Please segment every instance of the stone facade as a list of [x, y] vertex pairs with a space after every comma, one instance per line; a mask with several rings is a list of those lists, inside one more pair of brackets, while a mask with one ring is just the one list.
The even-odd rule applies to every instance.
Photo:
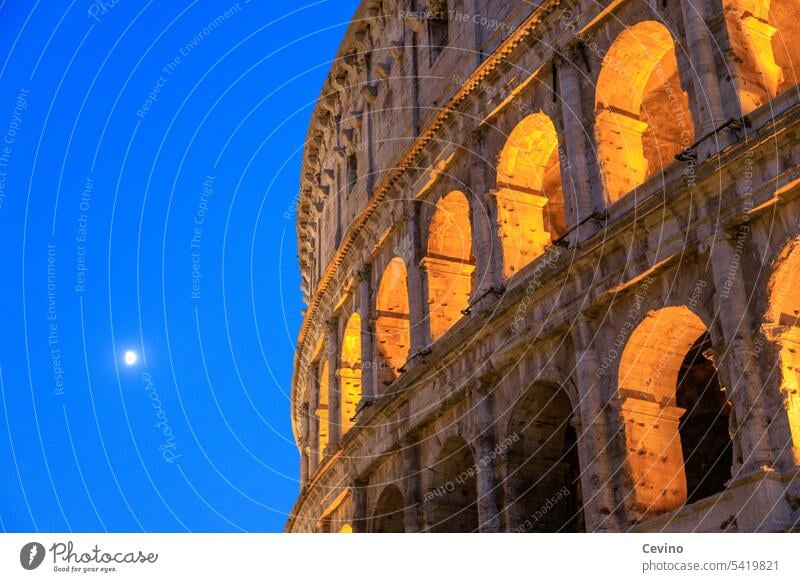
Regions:
[[299, 258], [308, 307], [299, 337], [292, 390], [292, 420], [301, 455], [301, 493], [286, 526], [290, 532], [555, 531], [779, 531], [796, 529], [800, 515], [800, 397], [798, 385], [800, 250], [800, 99], [794, 69], [800, 70], [800, 0], [536, 0], [364, 0], [351, 24], [313, 115], [306, 146], [298, 211]]

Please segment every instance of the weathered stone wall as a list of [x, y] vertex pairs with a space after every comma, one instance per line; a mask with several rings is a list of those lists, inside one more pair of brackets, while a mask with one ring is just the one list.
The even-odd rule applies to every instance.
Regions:
[[[450, 1], [447, 42], [433, 58], [426, 1], [365, 1], [352, 23], [310, 125], [299, 208], [300, 261], [309, 307], [299, 340], [293, 389], [293, 421], [302, 456], [301, 495], [286, 527], [290, 531], [395, 531], [400, 520], [404, 531], [779, 531], [796, 527], [800, 508], [800, 399], [794, 355], [800, 311], [787, 292], [800, 278], [792, 266], [800, 230], [800, 96], [795, 86], [746, 69], [771, 63], [736, 27], [741, 2], [715, 0], [522, 3], [474, 0]], [[693, 459], [693, 452], [708, 455], [710, 442], [687, 428], [687, 399], [703, 397], [682, 392], [691, 355], [711, 363], [720, 409], [707, 426], [719, 431], [725, 485], [695, 500], [686, 483], [721, 471]], [[346, 323], [354, 312], [361, 316], [361, 401], [351, 427], [341, 424], [341, 349]], [[468, 213], [468, 257], [430, 257], [429, 237], [441, 236], [436, 205], [454, 190], [465, 194], [469, 207], [454, 206], [454, 225]], [[532, 113], [547, 116], [555, 130], [555, 142], [543, 148], [546, 133], [509, 138]], [[401, 293], [378, 298], [389, 264], [399, 258], [405, 267]], [[740, 24], [785, 30], [787, 44], [797, 43], [780, 10]], [[639, 31], [660, 35], [658, 59], [644, 65]], [[548, 233], [537, 217], [563, 214], [565, 233]], [[503, 267], [521, 242], [528, 258], [510, 273]], [[547, 172], [555, 155], [561, 183], [536, 178]], [[469, 306], [460, 308], [465, 273], [471, 273]], [[328, 427], [319, 427], [317, 406], [327, 400]], [[390, 352], [404, 364], [391, 367], [385, 355]], [[456, 293], [441, 291], [449, 275]], [[319, 378], [322, 361], [329, 363], [325, 382]], [[785, 62], [793, 48], [772, 58]]]

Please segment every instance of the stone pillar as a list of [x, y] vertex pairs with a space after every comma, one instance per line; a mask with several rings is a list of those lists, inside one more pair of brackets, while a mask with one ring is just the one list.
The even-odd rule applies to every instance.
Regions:
[[[471, 303], [486, 297], [491, 303], [491, 298], [485, 296], [491, 288], [499, 289], [503, 286], [501, 245], [497, 236], [498, 228], [494, 196], [491, 195], [487, 177], [488, 161], [485, 136], [481, 130], [475, 130], [469, 142], [469, 152], [472, 157], [469, 170], [469, 192], [473, 251], [476, 261], [475, 283]], [[473, 310], [475, 314], [480, 313], [484, 305], [477, 304]]]
[[498, 505], [497, 485], [494, 466], [494, 441], [491, 430], [493, 417], [490, 392], [492, 388], [482, 381], [472, 392], [472, 409], [475, 416], [475, 429], [476, 433], [472, 443], [475, 456], [477, 499], [479, 526], [480, 532], [500, 532], [500, 513]]
[[[800, 370], [798, 366], [798, 354], [800, 354], [800, 327], [790, 322], [762, 323], [761, 328], [764, 337], [757, 340], [755, 348], [761, 365], [762, 376], [768, 378], [763, 392], [779, 403], [770, 428], [773, 448], [778, 450], [778, 467], [783, 471], [789, 471], [800, 468], [800, 393], [797, 386]], [[797, 292], [786, 284], [772, 289], [773, 298], [786, 292], [790, 293]]]
[[608, 424], [607, 412], [604, 407], [603, 376], [599, 374], [599, 359], [594, 344], [594, 331], [584, 316], [580, 316], [573, 327], [572, 340], [576, 355], [576, 380], [580, 401], [576, 412], [579, 416], [578, 449], [581, 472], [581, 484], [583, 493], [584, 517], [587, 532], [599, 531], [618, 532], [621, 528], [616, 513], [617, 504], [614, 493], [614, 476], [609, 458], [616, 448], [609, 445], [610, 434]]
[[421, 266], [424, 256], [425, 241], [423, 239], [420, 226], [420, 202], [412, 200], [406, 203], [405, 210], [405, 231], [404, 235], [406, 242], [403, 248], [408, 255], [401, 257], [406, 261], [409, 304], [409, 317], [410, 339], [409, 359], [426, 348], [430, 342], [430, 332], [426, 301], [427, 296], [424, 271]]
[[358, 407], [360, 409], [365, 405], [371, 404], [376, 398], [376, 384], [377, 360], [374, 348], [374, 306], [372, 301], [371, 284], [372, 269], [370, 263], [365, 263], [358, 272], [359, 311], [361, 320], [362, 382], [362, 394], [361, 401]]
[[328, 421], [329, 439], [328, 448], [333, 451], [338, 445], [341, 432], [341, 393], [338, 373], [339, 363], [339, 325], [336, 317], [326, 321], [327, 335], [326, 341], [328, 364], [328, 384], [329, 412]]
[[737, 437], [740, 441], [743, 458], [742, 467], [733, 467], [734, 479], [739, 468], [742, 475], [758, 472], [773, 465], [774, 461], [770, 450], [768, 433], [769, 419], [765, 409], [763, 383], [760, 378], [754, 349], [748, 304], [748, 295], [745, 288], [739, 263], [741, 250], [737, 250], [726, 234], [714, 241], [711, 259], [714, 280], [716, 308], [725, 346], [717, 346], [716, 352], [721, 353], [718, 368], [735, 410], [739, 426]]
[[503, 500], [501, 514], [503, 525], [503, 531], [512, 533], [516, 533], [523, 526], [524, 518], [522, 508], [522, 504], [518, 502], [519, 497], [518, 488], [518, 484], [519, 476], [515, 472], [519, 465], [518, 456], [513, 450], [506, 450], [498, 459], [496, 466], [498, 472], [497, 477], [502, 484], [503, 494]]
[[402, 455], [404, 474], [404, 529], [406, 533], [416, 533], [422, 530], [421, 500], [421, 477], [418, 444], [412, 439], [406, 439], [403, 443]]
[[313, 477], [319, 464], [320, 455], [319, 446], [319, 422], [316, 413], [316, 409], [317, 389], [315, 388], [311, 394], [313, 410], [309, 409], [309, 436], [308, 440], [309, 446], [309, 471], [310, 477]]
[[367, 482], [357, 479], [352, 482], [350, 487], [352, 496], [352, 527], [354, 533], [366, 533], [368, 524], [367, 513], [367, 499], [366, 492]]
[[[565, 182], [564, 194], [567, 211], [568, 228], [572, 228], [581, 221], [586, 220], [593, 212], [605, 210], [602, 183], [598, 172], [590, 169], [589, 160], [596, 158], [596, 153], [588, 147], [585, 123], [586, 117], [582, 108], [580, 81], [580, 73], [575, 66], [583, 59], [574, 54], [568, 62], [563, 62], [558, 69], [559, 95], [561, 103], [564, 132], [564, 146], [566, 150], [567, 168], [561, 167], [562, 178]], [[597, 228], [590, 223], [580, 229], [584, 234], [573, 237], [576, 242], [584, 238]]]
[[300, 413], [299, 446], [301, 458], [300, 459], [300, 484], [301, 488], [305, 487], [308, 483], [311, 475], [310, 468], [309, 441], [310, 435], [309, 408], [307, 404], [303, 404]]
[[767, 102], [777, 94], [780, 85], [784, 79], [783, 70], [775, 61], [775, 56], [772, 46], [773, 38], [778, 30], [768, 22], [768, 2], [738, 2], [727, 2], [722, 10], [729, 44], [726, 51], [728, 70], [738, 94], [741, 114], [746, 115]]
[[606, 199], [609, 204], [614, 202], [643, 183], [647, 177], [648, 161], [644, 156], [643, 137], [649, 126], [634, 114], [629, 112], [604, 108], [595, 114], [595, 136], [598, 153], [609, 154], [600, 163]]
[[[717, 70], [714, 54], [714, 47], [709, 29], [704, 17], [705, 2], [700, 0], [681, 0], [681, 4], [687, 43], [687, 52], [693, 74], [695, 117], [695, 139], [711, 132], [725, 121], [719, 83], [720, 76]], [[704, 160], [718, 148], [722, 150], [728, 142], [721, 143], [719, 138], [713, 136], [699, 146], [698, 161]]]
[[299, 445], [300, 451], [300, 485], [301, 489], [308, 485], [309, 479], [309, 462], [308, 445], [306, 441], [301, 441]]

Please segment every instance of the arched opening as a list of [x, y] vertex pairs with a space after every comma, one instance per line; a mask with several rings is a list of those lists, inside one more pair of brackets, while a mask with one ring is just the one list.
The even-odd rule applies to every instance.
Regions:
[[430, 488], [426, 496], [427, 504], [427, 520], [430, 531], [453, 533], [477, 532], [479, 528], [479, 519], [477, 505], [477, 489], [474, 457], [468, 444], [461, 437], [451, 437], [446, 442], [435, 464], [431, 469], [431, 477]]
[[724, 0], [723, 5], [728, 36], [735, 59], [731, 66], [743, 113], [747, 114], [780, 93], [796, 85], [800, 76], [800, 44], [797, 40], [800, 33], [800, 0]]
[[720, 384], [716, 369], [707, 355], [712, 347], [710, 335], [706, 331], [693, 344], [681, 365], [676, 393], [676, 405], [685, 411], [680, 421], [679, 430], [687, 488], [687, 503], [694, 502], [724, 490], [726, 481], [730, 478], [730, 469], [733, 459], [733, 451], [728, 432], [730, 405]]
[[344, 523], [340, 528], [338, 532], [339, 533], [353, 533], [353, 531], [352, 526], [348, 523]]
[[378, 380], [383, 385], [389, 385], [399, 374], [399, 370], [409, 357], [410, 341], [409, 308], [406, 265], [401, 258], [395, 257], [386, 266], [378, 288], [376, 304], [376, 331], [378, 350], [381, 360], [378, 372]]
[[566, 225], [557, 132], [551, 120], [542, 112], [531, 115], [522, 120], [511, 133], [500, 155], [497, 171], [497, 191], [498, 225], [503, 254], [503, 274], [507, 278], [542, 254], [549, 245], [566, 232]]
[[432, 340], [438, 339], [457, 321], [462, 317], [462, 311], [468, 306], [473, 284], [473, 277], [475, 270], [472, 248], [469, 201], [462, 192], [454, 191], [443, 197], [438, 201], [430, 223], [426, 256], [423, 260], [423, 266], [427, 274], [430, 330]]
[[800, 465], [800, 295], [797, 291], [800, 286], [800, 240], [795, 240], [783, 254], [772, 278], [769, 293], [769, 305], [763, 326], [769, 338], [777, 349], [780, 375], [780, 389], [783, 399], [783, 404], [788, 422], [794, 461]]
[[529, 532], [583, 532], [585, 528], [582, 508], [583, 502], [577, 444], [577, 433], [572, 422], [573, 407], [566, 393], [557, 386], [537, 385], [531, 387], [514, 407], [509, 428], [509, 434], [519, 436], [508, 452], [507, 478], [505, 485], [506, 500], [505, 507], [510, 531]]
[[404, 500], [402, 494], [398, 488], [393, 485], [389, 485], [384, 489], [379, 498], [376, 508], [373, 520], [373, 531], [376, 533], [404, 533]]
[[324, 359], [319, 366], [318, 385], [319, 389], [316, 410], [316, 416], [318, 429], [317, 448], [318, 459], [321, 461], [324, 456], [325, 450], [329, 441], [329, 368], [327, 359]]
[[632, 508], [644, 517], [673, 510], [683, 505], [722, 491], [729, 477], [732, 460], [732, 445], [728, 430], [730, 405], [721, 387], [716, 370], [710, 358], [711, 343], [708, 331], [699, 317], [685, 306], [663, 308], [649, 313], [633, 332], [625, 346], [619, 363], [618, 386], [626, 440], [627, 460], [633, 487]]
[[341, 434], [344, 435], [353, 425], [356, 409], [361, 398], [362, 361], [361, 354], [361, 319], [359, 313], [353, 313], [348, 320], [344, 330], [341, 346], [340, 366], [339, 371], [341, 398]]
[[671, 34], [662, 24], [652, 21], [645, 21], [632, 26], [621, 33], [610, 47], [601, 67], [596, 90], [595, 137], [608, 203], [614, 202], [672, 163], [676, 155], [694, 142], [694, 129], [687, 95], [681, 87], [674, 43]]

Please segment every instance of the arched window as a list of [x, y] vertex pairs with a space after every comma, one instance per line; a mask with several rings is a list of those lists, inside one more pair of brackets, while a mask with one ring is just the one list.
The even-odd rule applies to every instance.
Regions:
[[382, 360], [379, 364], [378, 379], [382, 384], [387, 385], [399, 375], [399, 370], [408, 358], [410, 346], [409, 308], [406, 265], [400, 257], [395, 257], [387, 265], [381, 278], [378, 288], [376, 303], [376, 334], [379, 354]]
[[475, 269], [472, 248], [469, 204], [463, 192], [453, 191], [439, 200], [430, 223], [428, 238], [427, 254], [423, 261], [423, 265], [427, 274], [431, 340], [436, 340], [462, 317], [462, 312], [469, 304]]
[[642, 515], [653, 515], [671, 510], [721, 491], [729, 478], [732, 461], [732, 446], [728, 431], [730, 405], [720, 385], [715, 367], [708, 358], [710, 343], [708, 331], [700, 318], [687, 308], [682, 306], [663, 308], [649, 313], [630, 336], [622, 353], [618, 373], [618, 386], [625, 433], [628, 463], [634, 486], [633, 499], [634, 509]]
[[339, 372], [341, 396], [341, 432], [342, 436], [352, 426], [358, 404], [361, 398], [362, 361], [361, 356], [361, 319], [358, 313], [352, 313], [345, 327], [341, 345], [341, 358]]
[[377, 504], [373, 520], [373, 531], [376, 533], [404, 533], [404, 500], [402, 494], [398, 488], [393, 485], [389, 485], [382, 491]]
[[497, 198], [499, 231], [503, 254], [503, 271], [506, 278], [510, 276], [542, 254], [551, 243], [565, 232], [566, 225], [557, 133], [552, 121], [542, 112], [531, 115], [522, 120], [511, 133], [501, 153], [497, 170]]
[[694, 142], [694, 129], [687, 95], [681, 88], [674, 43], [671, 34], [662, 24], [652, 21], [645, 21], [628, 28], [620, 34], [609, 49], [601, 67], [596, 90], [595, 138], [608, 202], [612, 203], [641, 184], [673, 162], [675, 156]]
[[724, 0], [723, 4], [728, 35], [735, 59], [731, 66], [743, 113], [747, 114], [780, 93], [797, 84], [800, 79], [800, 18], [800, 0]]
[[338, 532], [339, 533], [353, 533], [353, 531], [352, 526], [348, 523], [344, 523], [340, 528]]
[[572, 405], [566, 392], [556, 386], [536, 384], [529, 388], [514, 408], [509, 427], [509, 434], [519, 436], [507, 453], [506, 508], [510, 531], [529, 532], [581, 532], [585, 530], [582, 509], [582, 495], [576, 431], [572, 424]]
[[316, 414], [318, 430], [317, 449], [318, 458], [320, 461], [323, 459], [329, 440], [329, 368], [327, 359], [324, 359], [319, 366], [318, 383], [319, 389], [316, 410]]
[[795, 463], [800, 464], [800, 295], [797, 291], [800, 286], [800, 241], [795, 240], [784, 253], [771, 281], [770, 290], [769, 306], [764, 327], [769, 339], [773, 341], [778, 350], [780, 390], [783, 397], [794, 459]]
[[479, 528], [479, 519], [477, 505], [477, 486], [475, 476], [475, 461], [470, 448], [466, 441], [459, 437], [452, 437], [445, 442], [437, 461], [431, 469], [427, 509], [426, 512], [428, 527], [432, 532], [456, 533], [477, 532]]

